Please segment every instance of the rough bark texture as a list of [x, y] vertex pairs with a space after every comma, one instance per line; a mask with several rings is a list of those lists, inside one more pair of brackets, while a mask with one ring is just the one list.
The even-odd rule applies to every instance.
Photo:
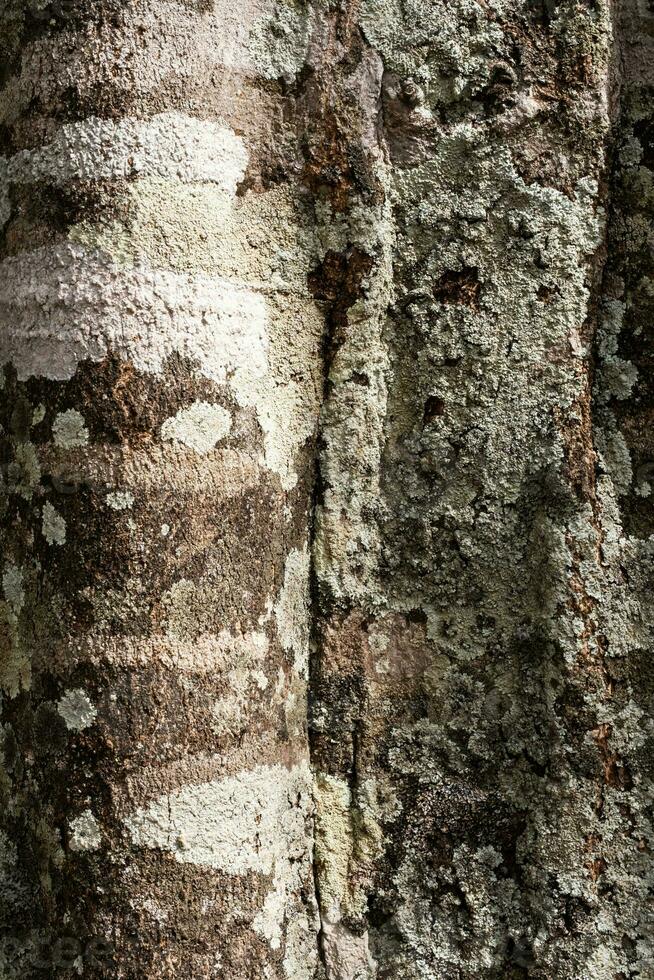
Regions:
[[654, 470], [652, 347], [654, 311], [654, 6], [644, 0], [346, 0], [338, 4], [251, 0], [240, 7], [216, 0], [7, 0], [0, 16], [0, 212], [3, 507], [0, 820], [0, 976], [9, 980], [46, 976], [252, 980], [640, 980], [654, 976], [652, 861]]

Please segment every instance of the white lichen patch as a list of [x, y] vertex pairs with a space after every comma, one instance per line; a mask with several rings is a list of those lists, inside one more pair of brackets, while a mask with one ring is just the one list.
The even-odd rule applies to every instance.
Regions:
[[253, 930], [266, 939], [274, 950], [281, 948], [285, 937], [285, 974], [292, 980], [313, 976], [311, 967], [315, 960], [315, 925], [308, 913], [302, 896], [311, 877], [310, 855], [311, 775], [308, 765], [304, 762], [289, 769], [282, 765], [262, 766], [211, 782], [186, 786], [139, 810], [125, 821], [136, 846], [162, 849], [173, 853], [177, 861], [219, 869], [233, 875], [253, 872], [272, 876], [272, 887], [251, 922]]
[[145, 911], [151, 917], [160, 924], [165, 923], [169, 918], [169, 911], [161, 906], [151, 898], [146, 897], [135, 900], [130, 900], [130, 904], [133, 908]]
[[134, 505], [134, 495], [129, 491], [112, 491], [107, 494], [106, 501], [107, 505], [113, 510], [118, 511], [129, 509]]
[[242, 274], [245, 259], [243, 247], [239, 247], [233, 228], [233, 195], [225, 189], [212, 184], [185, 184], [178, 181], [146, 177], [130, 184], [116, 198], [116, 208], [128, 208], [131, 216], [129, 227], [124, 221], [116, 220], [98, 225], [96, 221], [86, 220], [71, 227], [67, 238], [89, 249], [96, 248], [108, 254], [120, 266], [133, 266], [144, 261], [157, 268], [169, 268], [175, 271], [214, 274]]
[[87, 809], [77, 817], [70, 821], [69, 828], [69, 843], [70, 849], [76, 852], [81, 852], [97, 850], [101, 846], [102, 840], [102, 834], [98, 823], [91, 810]]
[[283, 966], [287, 980], [315, 980], [318, 961], [318, 945], [316, 939], [316, 916], [307, 914], [306, 908], [300, 908], [290, 921], [286, 916], [286, 934], [285, 951]]
[[[157, 660], [168, 668], [188, 673], [207, 674], [228, 674], [232, 669], [257, 668], [268, 654], [270, 641], [265, 632], [232, 633], [228, 630], [222, 630], [218, 633], [208, 631], [187, 640], [180, 640], [170, 636], [153, 645], [149, 641], [143, 645], [138, 641], [106, 642], [105, 654], [113, 662], [142, 663], [147, 650], [156, 650]], [[151, 658], [152, 652], [146, 655]]]
[[252, 678], [259, 688], [259, 689], [263, 691], [267, 688], [269, 682], [267, 677], [263, 671], [257, 670], [251, 673]]
[[346, 948], [355, 960], [361, 959], [360, 966], [368, 959], [367, 937], [352, 936], [342, 924], [344, 918], [358, 918], [365, 914], [367, 907], [366, 881], [371, 869], [382, 851], [383, 834], [380, 824], [380, 811], [376, 782], [370, 779], [360, 782], [356, 798], [346, 780], [318, 771], [314, 783], [315, 815], [315, 860], [320, 878], [320, 899], [323, 922], [329, 924], [330, 939], [326, 945], [330, 948], [329, 958], [337, 960], [343, 956]]
[[237, 737], [247, 731], [254, 697], [268, 686], [268, 679], [262, 671], [249, 669], [246, 662], [230, 670], [227, 674], [228, 690], [227, 694], [214, 702], [212, 710], [213, 720], [212, 728], [216, 734]]
[[13, 564], [9, 563], [6, 567], [2, 577], [2, 586], [4, 595], [12, 610], [14, 615], [18, 616], [22, 609], [25, 601], [25, 596], [23, 574], [19, 568]]
[[174, 417], [165, 420], [161, 428], [162, 439], [175, 441], [183, 444], [200, 454], [209, 453], [220, 440], [224, 439], [230, 432], [232, 421], [230, 413], [220, 405], [212, 404], [202, 401], [197, 401], [188, 408], [180, 410]]
[[65, 449], [80, 447], [86, 445], [89, 440], [89, 434], [83, 417], [76, 409], [70, 409], [62, 413], [58, 414], [54, 420], [52, 428], [54, 442], [57, 447]]
[[98, 181], [134, 176], [154, 176], [188, 182], [203, 181], [213, 182], [233, 194], [247, 167], [247, 152], [241, 139], [230, 128], [216, 123], [172, 112], [157, 115], [148, 120], [124, 118], [117, 121], [93, 117], [64, 125], [49, 144], [33, 150], [23, 150], [5, 161], [5, 179], [9, 182], [33, 182], [43, 180], [60, 185], [75, 179]]
[[255, 918], [253, 924], [254, 930], [268, 940], [272, 949], [279, 949], [283, 938], [283, 927], [288, 896], [282, 879], [275, 882], [275, 886], [267, 895], [262, 909]]
[[80, 360], [100, 361], [110, 352], [132, 362], [137, 371], [160, 374], [168, 357], [177, 352], [196, 361], [199, 374], [214, 381], [253, 388], [268, 372], [268, 318], [265, 297], [244, 285], [217, 277], [179, 274], [141, 264], [132, 268], [119, 267], [107, 254], [69, 242], [63, 242], [6, 259], [1, 265], [3, 281], [3, 317], [14, 324], [12, 331], [3, 331], [0, 340], [0, 359], [13, 362], [21, 380], [34, 376], [62, 380], [72, 377]]
[[382, 632], [379, 632], [372, 630], [369, 635], [369, 644], [372, 650], [379, 654], [380, 654], [387, 650], [389, 645], [389, 638], [387, 634]]
[[[388, 307], [393, 295], [393, 259], [391, 247], [396, 235], [391, 207], [392, 192], [386, 175], [380, 170], [379, 177], [388, 187], [387, 201], [378, 208], [357, 207], [346, 222], [326, 204], [318, 209], [321, 221], [319, 231], [323, 250], [341, 251], [355, 241], [367, 254], [379, 256], [375, 273], [366, 284], [365, 294], [348, 311], [349, 330], [330, 367], [331, 394], [321, 410], [321, 439], [324, 446], [321, 465], [325, 486], [324, 502], [317, 507], [313, 557], [317, 577], [334, 596], [347, 596], [347, 602], [364, 601], [370, 584], [374, 583], [381, 543], [375, 523], [367, 515], [374, 513], [382, 496], [379, 483], [384, 442], [389, 362], [384, 333]], [[358, 375], [366, 379], [365, 385], [351, 382]]]
[[[68, 30], [48, 31], [36, 40], [25, 45], [22, 59], [0, 96], [0, 109], [16, 118], [27, 109], [32, 98], [42, 104], [53, 104], [62, 98], [62, 90], [73, 78], [80, 98], [90, 105], [101, 78], [111, 79], [111, 70], [130, 73], [130, 86], [136, 98], [150, 102], [167, 90], [167, 100], [177, 101], [166, 85], [177, 90], [197, 93], [191, 103], [195, 106], [206, 105], [206, 96], [199, 96], [226, 67], [233, 78], [277, 77], [292, 74], [302, 68], [309, 29], [306, 22], [314, 9], [299, 2], [264, 0], [238, 5], [221, 0], [205, 9], [197, 4], [174, 3], [161, 9], [151, 4], [121, 5], [120, 49], [98, 49], [99, 39], [89, 36], [79, 36], [71, 24]], [[220, 86], [216, 91], [218, 103], [212, 100], [213, 112], [220, 111], [221, 101], [225, 104], [224, 113], [240, 102], [241, 92], [220, 92]], [[248, 115], [262, 115], [258, 98], [249, 103]], [[45, 63], [58, 66], [59, 71], [41, 69]], [[34, 10], [42, 12], [45, 4], [36, 0]], [[258, 21], [265, 21], [261, 29], [251, 36]], [[115, 35], [107, 27], [106, 44]], [[197, 125], [203, 120], [191, 119]]]
[[279, 325], [297, 344], [305, 339], [302, 333], [293, 333], [296, 314], [289, 301], [290, 296], [304, 297], [308, 305], [306, 274], [317, 262], [315, 233], [306, 204], [289, 185], [281, 185], [262, 194], [247, 193], [239, 198], [213, 183], [187, 184], [174, 179], [145, 177], [115, 189], [115, 206], [118, 213], [130, 212], [129, 224], [117, 219], [100, 223], [87, 219], [69, 228], [68, 238], [91, 251], [95, 249], [110, 255], [119, 266], [147, 265], [154, 268], [197, 274], [218, 275], [236, 281], [245, 281], [271, 295], [282, 289], [286, 315]]
[[68, 729], [74, 731], [80, 731], [92, 725], [97, 715], [97, 710], [85, 692], [81, 689], [67, 690], [57, 704], [57, 710], [65, 722]]
[[290, 82], [304, 64], [308, 48], [312, 26], [313, 8], [295, 0], [287, 1], [282, 4], [276, 4], [271, 13], [255, 21], [251, 29], [247, 44], [248, 58], [256, 67], [257, 74], [265, 78], [276, 79], [282, 76]]
[[301, 878], [295, 874], [289, 861], [283, 860], [276, 865], [272, 889], [266, 896], [262, 909], [255, 917], [252, 924], [254, 931], [265, 938], [273, 950], [278, 950], [284, 942], [284, 972], [288, 980], [314, 980], [317, 960], [316, 929], [316, 917], [308, 915], [305, 905], [297, 902], [298, 888], [302, 888]]
[[240, 406], [254, 408], [264, 436], [264, 465], [279, 475], [283, 489], [289, 490], [296, 486], [298, 478], [294, 458], [298, 450], [312, 435], [316, 426], [322, 389], [319, 356], [322, 321], [311, 304], [304, 303], [290, 304], [287, 295], [280, 297], [271, 296], [268, 300], [269, 323], [268, 370], [262, 378], [254, 383], [245, 375], [232, 378], [230, 385]]
[[353, 891], [349, 881], [349, 872], [357, 873], [353, 865], [355, 857], [370, 857], [366, 843], [365, 818], [357, 835], [353, 818], [351, 789], [344, 780], [320, 772], [316, 778], [314, 789], [316, 805], [316, 841], [315, 858], [320, 880], [321, 915], [324, 956], [330, 973], [334, 977], [352, 978], [359, 977], [367, 978], [374, 975], [374, 962], [370, 953], [367, 932], [357, 936], [341, 920], [346, 913], [356, 916], [365, 911], [366, 901], [364, 896]]
[[282, 765], [263, 766], [228, 777], [196, 785], [189, 785], [162, 797], [128, 817], [125, 822], [134, 843], [140, 847], [161, 849], [172, 853], [177, 861], [220, 869], [231, 874], [243, 874], [249, 871], [272, 875], [280, 862], [306, 860], [310, 846], [307, 831], [307, 820], [311, 810], [311, 774], [306, 763], [288, 769]]
[[[204, 645], [205, 651], [202, 661], [204, 671], [220, 670], [227, 683], [227, 691], [223, 697], [216, 699], [212, 708], [214, 732], [220, 735], [238, 735], [247, 730], [253, 697], [268, 687], [268, 679], [261, 667], [269, 649], [269, 639], [265, 633], [259, 632], [237, 635], [224, 630], [218, 636], [206, 637]], [[196, 640], [194, 647], [200, 660], [200, 647]]]
[[286, 561], [283, 587], [278, 600], [274, 607], [277, 630], [283, 650], [294, 652], [295, 668], [298, 675], [305, 678], [307, 674], [308, 662], [309, 628], [308, 618], [309, 614], [309, 580], [310, 558], [308, 552], [294, 549], [289, 553]]
[[64, 545], [66, 538], [66, 524], [64, 519], [57, 512], [50, 502], [46, 502], [43, 507], [42, 514], [42, 532], [49, 545]]
[[[130, 186], [124, 202], [135, 214], [135, 227], [81, 225], [72, 230], [69, 242], [5, 260], [3, 290], [6, 314], [17, 326], [0, 339], [0, 355], [15, 362], [21, 377], [44, 375], [59, 379], [70, 377], [81, 359], [100, 360], [110, 349], [142, 371], [159, 374], [167, 358], [176, 351], [194, 360], [199, 374], [229, 386], [239, 406], [255, 409], [264, 439], [263, 465], [279, 475], [283, 488], [290, 491], [298, 482], [294, 456], [315, 431], [322, 389], [320, 350], [323, 320], [313, 301], [306, 296], [306, 273], [315, 262], [315, 241], [299, 202], [279, 194], [252, 195], [235, 209], [229, 193], [210, 184], [191, 186], [151, 177]], [[29, 283], [38, 279], [45, 302], [36, 304]], [[213, 217], [201, 237], [195, 232], [207, 211]]]
[[298, 479], [293, 457], [295, 452], [311, 435], [315, 429], [317, 412], [310, 392], [292, 380], [282, 385], [276, 382], [270, 373], [253, 397], [240, 393], [239, 402], [245, 406], [254, 404], [259, 422], [264, 433], [265, 451], [264, 463], [267, 467], [280, 475], [282, 486], [285, 490], [292, 490], [296, 485]]

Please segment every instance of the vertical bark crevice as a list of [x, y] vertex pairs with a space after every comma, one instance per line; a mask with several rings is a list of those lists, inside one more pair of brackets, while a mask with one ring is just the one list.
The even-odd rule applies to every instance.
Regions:
[[315, 868], [321, 915], [320, 943], [323, 966], [329, 979], [368, 975], [372, 967], [365, 926], [365, 874], [376, 845], [374, 828], [366, 814], [365, 791], [359, 784], [359, 727], [364, 724], [368, 669], [357, 647], [358, 621], [348, 642], [348, 612], [358, 606], [359, 595], [369, 590], [377, 559], [373, 527], [380, 504], [378, 493], [378, 441], [383, 423], [386, 364], [381, 328], [390, 288], [389, 243], [393, 233], [388, 221], [383, 149], [379, 142], [381, 63], [359, 27], [360, 4], [354, 3], [330, 10], [319, 6], [316, 32], [308, 57], [312, 68], [305, 99], [307, 124], [305, 180], [313, 195], [321, 260], [309, 277], [309, 285], [325, 316], [324, 366], [325, 384], [318, 444], [318, 469], [313, 538], [314, 589], [310, 721], [316, 802]]

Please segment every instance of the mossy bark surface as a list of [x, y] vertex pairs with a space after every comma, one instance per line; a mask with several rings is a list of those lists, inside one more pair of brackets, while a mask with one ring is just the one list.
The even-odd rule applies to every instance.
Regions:
[[229, 980], [640, 980], [654, 974], [652, 834], [654, 441], [651, 437], [654, 185], [654, 11], [646, 0], [428, 0], [359, 0], [337, 4], [250, 0], [239, 10], [220, 0], [9, 0], [0, 14], [0, 326], [2, 471], [0, 865], [0, 977], [222, 978]]

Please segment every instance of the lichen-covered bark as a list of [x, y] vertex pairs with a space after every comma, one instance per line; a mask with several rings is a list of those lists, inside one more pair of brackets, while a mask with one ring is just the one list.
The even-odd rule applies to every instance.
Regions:
[[323, 321], [306, 279], [318, 260], [300, 168], [299, 133], [285, 91], [301, 66], [303, 10], [292, 29], [272, 2], [241, 6], [159, 0], [46, 3], [11, 0], [0, 13], [2, 160], [2, 439], [4, 470], [2, 573], [2, 868], [0, 973], [4, 979], [46, 976], [310, 978], [316, 965], [316, 908], [311, 867], [311, 789], [306, 732], [308, 521], [314, 470], [311, 448], [323, 383], [320, 351]]
[[654, 15], [647, 0], [347, 0], [343, 3], [255, 0], [240, 8], [215, 0], [9, 0], [0, 14], [0, 210], [3, 514], [0, 976], [189, 977], [264, 980], [624, 980], [654, 976], [651, 894], [652, 570], [651, 352]]
[[[646, 665], [652, 639], [648, 528], [647, 414], [651, 221], [647, 162], [654, 21], [646, 2], [614, 10], [606, 3], [442, 2], [397, 4], [370, 1], [356, 12], [368, 64], [381, 57], [377, 105], [378, 177], [384, 196], [375, 225], [382, 242], [356, 245], [375, 261], [345, 319], [323, 410], [321, 480], [315, 548], [317, 603], [312, 721], [317, 783], [316, 861], [322, 914], [322, 953], [330, 977], [398, 980], [523, 977], [601, 980], [647, 976], [652, 972], [650, 743], [652, 703]], [[375, 319], [369, 304], [391, 267], [389, 305]], [[350, 208], [351, 225], [360, 235], [362, 195]], [[629, 452], [640, 470], [634, 485], [628, 471]], [[618, 335], [624, 308], [632, 326]], [[610, 178], [612, 147], [616, 146], [616, 177]]]

